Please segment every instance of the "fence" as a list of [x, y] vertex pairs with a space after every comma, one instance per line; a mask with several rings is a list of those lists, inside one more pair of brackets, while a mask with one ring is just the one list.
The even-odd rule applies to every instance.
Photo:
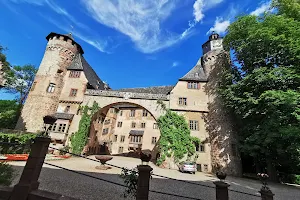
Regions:
[[[50, 138], [44, 137], [37, 137], [31, 147], [31, 151], [19, 181], [13, 188], [0, 188], [0, 199], [7, 200], [52, 200], [56, 199], [75, 200], [74, 198], [68, 197], [64, 197], [61, 195], [38, 190], [39, 184], [38, 180], [43, 164], [45, 164], [85, 176], [112, 184], [118, 185], [122, 187], [127, 187], [124, 185], [119, 183], [93, 176], [80, 172], [72, 170], [46, 162], [44, 161], [49, 148], [59, 150], [53, 147], [49, 147], [50, 142]], [[229, 184], [223, 181], [217, 181], [213, 182], [215, 187], [198, 183], [191, 182], [183, 180], [180, 180], [152, 173], [152, 168], [147, 165], [140, 165], [137, 167], [138, 171], [138, 180], [136, 194], [136, 200], [148, 200], [150, 192], [163, 195], [167, 195], [184, 199], [204, 200], [203, 199], [176, 194], [152, 190], [149, 189], [150, 177], [155, 176], [172, 180], [214, 189], [215, 191], [216, 200], [229, 200], [229, 191], [246, 195], [254, 196], [263, 200], [273, 200], [274, 195], [269, 188], [265, 184], [260, 191], [261, 196], [229, 189]], [[80, 157], [100, 163], [99, 161], [79, 155], [71, 153], [66, 151], [60, 150], [66, 153], [70, 153], [71, 155]], [[123, 168], [118, 166], [107, 164], [112, 167]], [[10, 145], [16, 145], [15, 143]]]

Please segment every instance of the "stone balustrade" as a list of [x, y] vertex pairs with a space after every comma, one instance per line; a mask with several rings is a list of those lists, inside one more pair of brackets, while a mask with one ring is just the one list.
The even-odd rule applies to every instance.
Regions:
[[128, 99], [145, 99], [164, 100], [169, 100], [169, 95], [163, 94], [158, 94], [142, 93], [126, 92], [118, 91], [102, 90], [98, 90], [88, 89], [85, 94], [87, 95], [94, 96], [103, 96], [116, 97]]

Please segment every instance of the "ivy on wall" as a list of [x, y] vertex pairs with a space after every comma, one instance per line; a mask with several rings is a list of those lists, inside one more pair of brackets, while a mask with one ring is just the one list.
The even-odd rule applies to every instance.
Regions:
[[94, 102], [92, 107], [84, 106], [81, 108], [82, 112], [82, 116], [80, 121], [79, 123], [79, 127], [78, 131], [74, 133], [71, 137], [71, 141], [72, 153], [79, 154], [83, 151], [84, 147], [86, 144], [88, 140], [91, 122], [92, 117], [99, 109], [100, 108], [96, 102]]
[[184, 116], [178, 114], [166, 108], [166, 107], [162, 101], [157, 102], [166, 112], [164, 115], [160, 116], [157, 121], [160, 129], [160, 134], [161, 134], [160, 138], [158, 142], [158, 146], [160, 150], [160, 156], [157, 161], [157, 165], [161, 165], [165, 161], [167, 157], [172, 157], [176, 164], [187, 155], [187, 159], [190, 159], [195, 153], [195, 143], [200, 143], [199, 139], [190, 135], [190, 130], [188, 126], [187, 122]]

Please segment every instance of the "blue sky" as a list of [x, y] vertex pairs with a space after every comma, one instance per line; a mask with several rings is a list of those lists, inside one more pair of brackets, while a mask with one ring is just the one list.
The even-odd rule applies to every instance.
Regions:
[[[201, 45], [207, 41], [209, 32], [213, 30], [224, 35], [229, 24], [234, 21], [234, 17], [241, 14], [248, 14], [261, 15], [269, 6], [269, 1], [243, 0], [0, 0], [0, 16], [1, 20], [0, 37], [0, 44], [9, 49], [5, 52], [11, 65], [33, 64], [38, 67], [42, 59], [47, 42], [45, 38], [50, 32], [67, 33], [72, 32], [75, 39], [83, 48], [85, 52], [84, 56], [102, 80], [106, 81], [113, 89], [167, 85], [173, 85], [194, 66], [202, 54]], [[0, 99], [11, 99], [15, 96], [0, 92]]]

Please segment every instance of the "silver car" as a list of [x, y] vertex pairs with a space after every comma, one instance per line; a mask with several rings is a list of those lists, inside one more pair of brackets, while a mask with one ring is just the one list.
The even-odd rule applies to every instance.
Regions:
[[197, 170], [196, 163], [187, 161], [184, 162], [181, 162], [179, 165], [179, 171], [182, 172], [192, 172], [194, 175]]

